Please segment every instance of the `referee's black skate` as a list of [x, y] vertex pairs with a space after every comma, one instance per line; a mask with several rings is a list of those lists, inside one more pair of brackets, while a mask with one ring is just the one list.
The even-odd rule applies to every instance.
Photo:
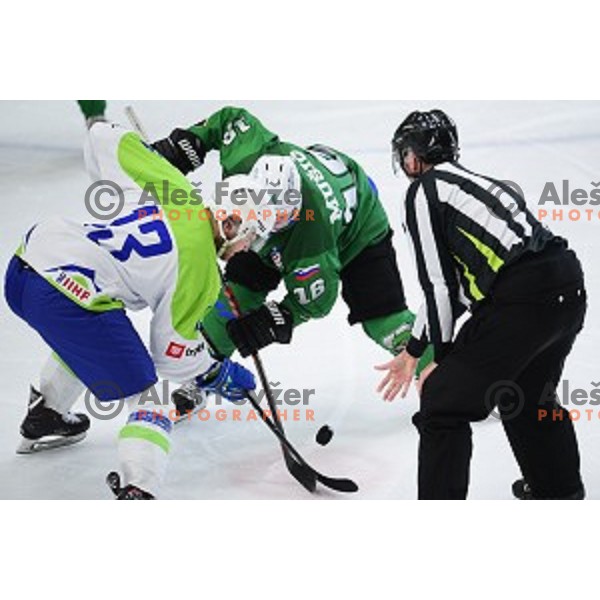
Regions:
[[27, 415], [21, 425], [20, 431], [22, 438], [17, 450], [17, 454], [27, 454], [69, 445], [76, 443], [84, 439], [90, 426], [90, 421], [87, 415], [79, 413], [70, 413], [62, 414], [45, 406], [45, 401], [43, 395], [31, 386]]
[[[530, 486], [524, 479], [519, 479], [512, 484], [512, 492], [514, 497], [520, 500], [532, 500], [541, 499], [534, 496]], [[576, 492], [568, 496], [561, 498], [555, 498], [562, 500], [581, 500], [585, 499], [585, 491], [583, 487]]]

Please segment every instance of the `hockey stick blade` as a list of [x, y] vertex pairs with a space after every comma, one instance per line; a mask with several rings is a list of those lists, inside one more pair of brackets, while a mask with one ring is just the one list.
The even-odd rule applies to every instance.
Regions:
[[284, 454], [284, 459], [289, 472], [308, 492], [313, 493], [316, 491], [317, 479], [314, 474], [300, 463], [296, 462], [288, 453]]
[[[353, 481], [347, 478], [335, 478], [329, 477], [317, 471], [306, 462], [292, 444], [286, 437], [264, 412], [253, 393], [248, 393], [247, 396], [252, 405], [259, 413], [262, 419], [287, 450], [286, 457], [286, 463], [291, 474], [309, 491], [314, 492], [316, 488], [316, 481], [333, 490], [344, 493], [353, 493], [359, 490], [358, 485]], [[308, 485], [305, 485], [301, 479], [307, 483], [316, 480], [313, 488], [309, 489]]]

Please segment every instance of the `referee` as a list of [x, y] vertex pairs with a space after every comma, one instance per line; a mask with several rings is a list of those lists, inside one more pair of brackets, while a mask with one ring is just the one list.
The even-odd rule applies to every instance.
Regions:
[[[400, 390], [405, 395], [418, 359], [429, 342], [433, 345], [435, 360], [420, 376], [420, 410], [412, 419], [420, 434], [418, 479], [419, 499], [465, 499], [468, 491], [472, 438], [470, 423], [485, 420], [496, 406], [523, 477], [513, 484], [513, 493], [520, 499], [584, 499], [577, 439], [568, 413], [556, 402], [555, 390], [578, 332], [582, 329], [587, 304], [581, 265], [565, 240], [554, 235], [533, 217], [521, 196], [501, 182], [459, 166], [458, 134], [454, 123], [443, 111], [413, 112], [399, 126], [392, 140], [394, 171], [402, 170], [411, 181], [405, 204], [405, 225], [412, 243], [419, 279], [425, 298], [414, 325], [411, 338], [404, 352], [380, 369], [388, 371], [380, 386], [386, 400], [393, 400]], [[455, 320], [467, 309], [472, 315], [454, 338]], [[502, 189], [501, 199], [494, 196], [489, 189]], [[547, 409], [548, 418], [540, 419], [538, 409]]]

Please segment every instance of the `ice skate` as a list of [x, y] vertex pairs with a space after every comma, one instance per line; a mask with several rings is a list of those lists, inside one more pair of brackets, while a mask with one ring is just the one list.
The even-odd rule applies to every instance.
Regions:
[[17, 454], [27, 454], [74, 444], [84, 439], [91, 423], [87, 415], [79, 413], [69, 413], [62, 414], [46, 406], [43, 395], [31, 387], [27, 416], [22, 423], [20, 429], [22, 438], [17, 450]]
[[120, 475], [116, 472], [110, 472], [107, 476], [106, 480], [107, 484], [115, 496], [116, 500], [154, 500], [155, 498], [153, 495], [131, 484], [121, 487], [121, 482]]
[[206, 406], [206, 393], [202, 390], [193, 382], [191, 382], [173, 391], [171, 395], [171, 399], [177, 411], [177, 417], [174, 421], [175, 425], [187, 421]]
[[[514, 497], [520, 500], [527, 500], [548, 499], [546, 498], [537, 498], [534, 496], [530, 486], [524, 479], [519, 479], [512, 484], [512, 492]], [[585, 490], [583, 487], [574, 493], [568, 496], [561, 498], [554, 498], [561, 500], [581, 500], [585, 499]]]

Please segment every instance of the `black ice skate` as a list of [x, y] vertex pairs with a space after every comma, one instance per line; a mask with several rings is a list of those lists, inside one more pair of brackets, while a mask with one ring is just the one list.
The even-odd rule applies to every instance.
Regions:
[[41, 451], [73, 444], [84, 439], [90, 426], [90, 421], [87, 415], [79, 413], [70, 413], [62, 414], [45, 406], [44, 396], [31, 386], [27, 415], [21, 425], [20, 431], [22, 436], [21, 442], [17, 449], [17, 454], [28, 454]]
[[177, 416], [174, 422], [175, 425], [190, 420], [198, 412], [206, 406], [206, 393], [202, 390], [193, 382], [184, 385], [172, 392], [171, 399], [177, 411]]
[[[528, 500], [545, 499], [543, 498], [536, 498], [533, 493], [528, 483], [523, 478], [514, 482], [512, 486], [512, 490], [514, 497], [520, 500]], [[555, 498], [562, 500], [583, 500], [585, 497], [585, 491], [583, 487], [576, 492], [564, 498]]]
[[130, 484], [124, 487], [121, 487], [120, 475], [115, 472], [110, 472], [107, 476], [106, 481], [109, 487], [115, 496], [117, 500], [154, 500], [155, 498], [153, 495], [135, 486]]

